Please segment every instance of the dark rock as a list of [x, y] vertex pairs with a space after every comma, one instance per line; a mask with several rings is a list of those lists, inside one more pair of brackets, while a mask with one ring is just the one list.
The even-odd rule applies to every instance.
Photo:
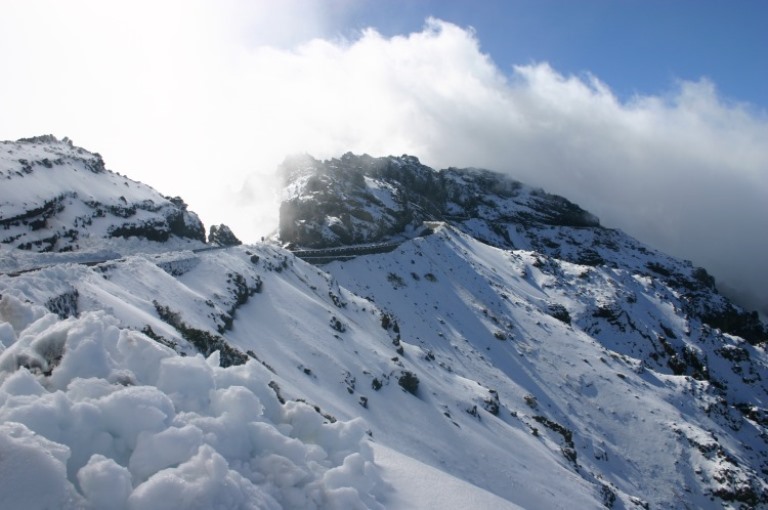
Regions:
[[220, 225], [211, 225], [208, 237], [208, 243], [220, 246], [237, 246], [243, 244], [226, 224], [222, 224]]

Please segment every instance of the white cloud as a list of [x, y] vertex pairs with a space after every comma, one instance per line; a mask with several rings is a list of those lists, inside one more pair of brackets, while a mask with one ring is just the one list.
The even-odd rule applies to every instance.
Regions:
[[104, 154], [109, 167], [158, 187], [164, 193], [182, 195], [207, 223], [228, 222], [241, 237], [254, 239], [274, 225], [276, 210], [272, 180], [274, 168], [288, 153], [303, 152], [326, 158], [350, 151], [379, 155], [411, 153], [433, 166], [478, 166], [504, 171], [521, 180], [564, 195], [600, 216], [605, 225], [622, 228], [640, 239], [711, 269], [717, 276], [767, 302], [768, 274], [761, 266], [768, 253], [768, 120], [765, 113], [721, 99], [711, 81], [681, 82], [663, 96], [640, 96], [622, 102], [595, 76], [563, 76], [543, 62], [503, 70], [481, 52], [474, 32], [432, 19], [421, 32], [387, 39], [370, 29], [352, 41], [337, 37], [331, 29], [348, 4], [342, 0], [333, 3], [335, 11], [327, 12], [318, 2], [248, 2], [236, 0], [218, 4], [201, 0], [181, 3], [11, 2], [0, 8], [0, 62], [5, 79], [0, 82], [0, 139], [51, 132]]

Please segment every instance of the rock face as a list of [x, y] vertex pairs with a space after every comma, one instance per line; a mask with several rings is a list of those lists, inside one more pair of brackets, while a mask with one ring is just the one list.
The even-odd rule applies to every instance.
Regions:
[[550, 226], [595, 227], [600, 226], [597, 218], [564, 198], [531, 188], [504, 175], [477, 169], [451, 169], [436, 171], [422, 164], [413, 156], [375, 158], [347, 153], [339, 159], [321, 162], [308, 157], [289, 159], [282, 166], [286, 181], [285, 194], [281, 206], [279, 235], [282, 240], [309, 248], [324, 248], [348, 244], [380, 242], [419, 228], [425, 220], [480, 222], [490, 226], [502, 223], [512, 223], [524, 226]]
[[212, 225], [209, 230], [208, 243], [214, 245], [225, 247], [226, 246], [237, 246], [242, 244], [242, 243], [227, 225], [222, 224], [220, 225]]
[[35, 252], [61, 252], [77, 250], [95, 239], [122, 237], [133, 237], [162, 242], [174, 237], [205, 242], [205, 233], [202, 223], [180, 198], [164, 197], [149, 187], [107, 170], [100, 155], [75, 146], [67, 139], [59, 140], [52, 136], [47, 135], [10, 142], [0, 142], [0, 181], [3, 191], [0, 201], [0, 243]]

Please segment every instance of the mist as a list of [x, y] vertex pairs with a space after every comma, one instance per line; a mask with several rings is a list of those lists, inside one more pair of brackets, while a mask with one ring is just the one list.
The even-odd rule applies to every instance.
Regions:
[[251, 242], [273, 230], [277, 220], [278, 178], [274, 170], [288, 154], [305, 153], [324, 159], [349, 151], [377, 156], [407, 153], [436, 168], [473, 166], [495, 170], [564, 196], [599, 216], [603, 225], [620, 229], [655, 247], [708, 268], [722, 286], [751, 307], [768, 313], [768, 273], [763, 266], [768, 247], [768, 114], [719, 95], [716, 84], [707, 79], [672, 82], [666, 91], [620, 100], [600, 78], [589, 73], [565, 76], [545, 62], [496, 63], [482, 52], [482, 33], [431, 18], [419, 32], [387, 38], [372, 29], [342, 36], [333, 29], [347, 2], [337, 2], [331, 15], [314, 2], [248, 2], [232, 0], [218, 4], [206, 1], [116, 4], [100, 2], [7, 2], [0, 10], [0, 65], [6, 78], [0, 82], [0, 137], [7, 140], [49, 132], [104, 155], [107, 167], [154, 186], [165, 194], [182, 196], [207, 225], [225, 222], [243, 239]]

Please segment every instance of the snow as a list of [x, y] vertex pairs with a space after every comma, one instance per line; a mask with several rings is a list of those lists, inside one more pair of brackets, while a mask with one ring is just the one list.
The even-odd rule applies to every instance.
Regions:
[[131, 474], [128, 470], [111, 459], [99, 454], [94, 454], [86, 465], [78, 471], [77, 479], [83, 494], [93, 508], [113, 508], [117, 510], [122, 510], [126, 508], [125, 504], [133, 489]]
[[[543, 416], [572, 431], [580, 470], [586, 481], [591, 471], [602, 475], [591, 483], [607, 484], [618, 499], [628, 504], [642, 497], [664, 507], [692, 504], [705, 508], [713, 504], [689, 473], [696, 470], [718, 478], [724, 466], [711, 459], [692, 459], [690, 472], [679, 461], [694, 440], [680, 441], [678, 422], [688, 422], [693, 434], [728, 435], [728, 426], [702, 413], [700, 406], [682, 395], [691, 394], [711, 403], [717, 401], [708, 383], [649, 371], [637, 357], [640, 335], [624, 333], [605, 323], [605, 345], [617, 351], [610, 352], [579, 328], [570, 327], [545, 314], [549, 303], [563, 303], [579, 321], [575, 303], [586, 303], [585, 296], [614, 300], [616, 292], [633, 292], [644, 297], [636, 301], [629, 316], [636, 322], [651, 325], [660, 318], [678, 333], [692, 327], [674, 311], [668, 297], [662, 298], [631, 287], [634, 280], [621, 270], [589, 269], [601, 278], [582, 279], [583, 268], [566, 263], [556, 279], [546, 265], [539, 269], [538, 255], [528, 252], [510, 252], [490, 247], [446, 228], [432, 236], [404, 244], [391, 255], [376, 255], [325, 266], [343, 286], [372, 298], [399, 319], [401, 335], [414, 347], [432, 352], [453, 375], [452, 391], [442, 395], [435, 389], [451, 379], [445, 373], [437, 380], [426, 380], [433, 397], [443, 401], [453, 417], [471, 404], [463, 403], [451, 409], [462, 393], [479, 404], [482, 398], [477, 389], [494, 388], [501, 397], [502, 417], [505, 407], [530, 427], [547, 430], [530, 418]], [[513, 492], [486, 470], [486, 480], [474, 480], [471, 473], [456, 468], [470, 461], [472, 456], [450, 455], [451, 448], [434, 446], [412, 456], [436, 465], [442, 462], [453, 475], [471, 481], [524, 506], [540, 506], [547, 492], [579, 494], [572, 488], [559, 487], [548, 477], [547, 486], [525, 495], [526, 488]], [[729, 445], [742, 456], [756, 443], [748, 425], [743, 448], [736, 442]], [[461, 440], [489, 460], [489, 451], [474, 438]], [[533, 447], [522, 437], [508, 452], [517, 456]], [[403, 452], [417, 445], [403, 446], [405, 437], [419, 437], [415, 430], [395, 440]], [[729, 377], [730, 369], [719, 373], [734, 387], [743, 387], [741, 380]], [[531, 472], [553, 472], [538, 458]], [[512, 479], [525, 479], [530, 489], [538, 482], [517, 471]], [[535, 406], [515, 404], [528, 394]], [[560, 448], [556, 435], [545, 442], [552, 448]], [[404, 284], [393, 284], [390, 274], [399, 274]], [[545, 506], [557, 508], [563, 501], [556, 498]], [[734, 390], [734, 398], [746, 398], [742, 390]], [[509, 460], [495, 459], [494, 466], [509, 464]], [[493, 338], [501, 330], [507, 340]], [[754, 355], [764, 360], [764, 353], [758, 350]], [[497, 437], [496, 449], [505, 449]], [[715, 362], [713, 351], [706, 355]]]
[[491, 508], [501, 510], [520, 510], [521, 507], [470, 484], [460, 479], [453, 477], [442, 471], [420, 462], [412, 457], [403, 454], [377, 443], [374, 447], [377, 466], [380, 466], [382, 474], [397, 490], [392, 493], [387, 501], [388, 507], [403, 510], [416, 510], [429, 508], [444, 509]]
[[[640, 360], [642, 344], [605, 322], [601, 333], [590, 336], [589, 302], [613, 303], [617, 293], [637, 294], [632, 317], [650, 327], [662, 320], [682, 338], [688, 325], [650, 279], [614, 269], [587, 268], [575, 264], [543, 265], [537, 252], [489, 247], [444, 225], [431, 236], [409, 240], [391, 253], [366, 256], [318, 269], [269, 244], [198, 253], [186, 251], [130, 256], [92, 267], [62, 264], [12, 277], [0, 275], [0, 340], [0, 423], [22, 425], [40, 441], [25, 440], [26, 447], [48, 452], [50, 476], [63, 468], [59, 497], [101, 509], [110, 493], [109, 507], [156, 508], [181, 503], [203, 507], [219, 501], [227, 508], [422, 508], [466, 508], [473, 500], [494, 508], [601, 508], [604, 485], [626, 508], [643, 499], [661, 507], [673, 507], [685, 501], [712, 508], [702, 482], [690, 479], [695, 469], [710, 478], [731, 465], [689, 449], [695, 443], [747, 458], [743, 444], [759, 447], [758, 430], [744, 425], [739, 440], [711, 439], [728, 437], [727, 427], [700, 409], [720, 405], [708, 384], [650, 369]], [[173, 309], [187, 326], [219, 335], [223, 314], [232, 314], [232, 327], [223, 336], [231, 346], [255, 355], [247, 364], [222, 368], [219, 351], [204, 359], [175, 328], [159, 319], [153, 301]], [[39, 305], [77, 289], [77, 313], [63, 320]], [[237, 305], [232, 284], [235, 273], [249, 286], [263, 281], [263, 290]], [[402, 390], [397, 381], [405, 371], [418, 375], [419, 385], [415, 395]], [[562, 304], [572, 315], [570, 326], [548, 315], [551, 304]], [[568, 445], [558, 427], [571, 432], [576, 463], [562, 453]], [[713, 368], [726, 375], [731, 368], [707, 350]], [[148, 326], [167, 341], [165, 346], [140, 333]], [[384, 313], [399, 324], [399, 333], [381, 326]], [[746, 391], [738, 378], [726, 380], [736, 396]], [[688, 394], [697, 394], [697, 403], [681, 405]], [[746, 345], [755, 361], [765, 355]], [[489, 412], [494, 390], [499, 410]]]
[[[624, 248], [598, 248], [610, 263], [591, 266], [545, 254], [527, 234], [509, 226], [507, 236], [523, 249], [503, 249], [478, 241], [500, 235], [484, 221], [468, 220], [459, 229], [437, 222], [430, 223], [434, 233], [405, 240], [393, 251], [315, 267], [270, 243], [199, 252], [194, 243], [101, 239], [85, 250], [64, 254], [32, 254], [3, 246], [0, 254], [0, 358], [0, 508], [154, 509], [167, 508], [442, 508], [683, 508], [738, 508], [740, 503], [716, 497], [714, 491], [767, 490], [759, 470], [766, 458], [764, 409], [768, 394], [765, 350], [705, 325], [689, 311], [687, 298], [646, 270], [651, 262], [690, 271], [684, 263], [643, 248], [617, 234], [613, 240]], [[592, 230], [540, 228], [539, 240], [557, 241], [569, 256], [603, 238]], [[386, 184], [367, 179], [366, 186], [384, 204], [394, 191]], [[692, 358], [706, 365], [707, 375], [691, 376]], [[682, 374], [668, 361], [689, 356]], [[215, 342], [219, 349], [201, 354], [206, 342]], [[531, 190], [519, 188], [520, 201]]]
[[[254, 267], [245, 248], [199, 254], [187, 273], [174, 278], [155, 266], [156, 259], [132, 256], [102, 269], [63, 265], [2, 280], [5, 290], [0, 301], [6, 348], [1, 356], [0, 422], [22, 423], [37, 434], [67, 449], [65, 492], [98, 509], [111, 493], [110, 507], [162, 508], [165, 503], [231, 501], [233, 508], [276, 505], [289, 508], [391, 508], [402, 500], [397, 486], [385, 478], [367, 441], [374, 421], [373, 441], [387, 441], [403, 433], [412, 439], [391, 442], [416, 458], [425, 458], [425, 451], [456, 442], [455, 425], [390, 382], [380, 391], [392, 401], [377, 399], [366, 388], [375, 374], [382, 378], [399, 364], [391, 361], [390, 338], [380, 325], [380, 311], [369, 302], [346, 291], [324, 272], [293, 259], [284, 270], [285, 253], [266, 245], [258, 248], [260, 262]], [[189, 311], [210, 309], [203, 300], [226, 306], [225, 275], [237, 271], [251, 278], [249, 269], [264, 278], [269, 290], [243, 307], [228, 338], [236, 345], [254, 350], [276, 374], [258, 362], [222, 369], [216, 352], [207, 359], [191, 353], [185, 357], [135, 331], [148, 321], [156, 332], [169, 333], [151, 312], [151, 299]], [[63, 320], [28, 301], [43, 302], [72, 287], [78, 288], [80, 315]], [[444, 473], [463, 494], [475, 492], [492, 501], [488, 491]], [[200, 327], [211, 326], [211, 317], [194, 311], [183, 320]], [[332, 423], [309, 405], [292, 399], [301, 397], [342, 418]], [[414, 440], [432, 420], [434, 437], [421, 446]], [[348, 329], [340, 334], [327, 326], [329, 317], [340, 316]], [[370, 397], [370, 413], [361, 420], [359, 396]], [[353, 399], [340, 380], [359, 380]], [[280, 403], [268, 382], [277, 381], [286, 404]], [[404, 419], [426, 412], [425, 422]], [[485, 471], [475, 464], [463, 476], [471, 479], [471, 470]], [[339, 343], [352, 342], [349, 350], [339, 350]], [[306, 379], [322, 382], [307, 388]], [[203, 493], [189, 490], [189, 486], [202, 487]]]
[[387, 209], [396, 210], [401, 206], [395, 201], [394, 197], [396, 192], [394, 187], [384, 181], [365, 176], [364, 180], [367, 190]]
[[[372, 466], [372, 457], [364, 442], [365, 428], [356, 421], [327, 423], [310, 406], [295, 401], [282, 408], [264, 381], [266, 369], [256, 362], [227, 369], [217, 367], [218, 355], [206, 360], [200, 356], [180, 357], [141, 334], [117, 327], [117, 321], [101, 312], [88, 312], [65, 321], [6, 295], [1, 299], [2, 321], [25, 310], [37, 321], [15, 321], [14, 332], [18, 338], [0, 356], [0, 474], [2, 508], [88, 507], [93, 508], [307, 508], [375, 508], [380, 482]], [[231, 384], [232, 380], [248, 381], [248, 387]], [[51, 490], [33, 491], [38, 482]], [[40, 373], [53, 370], [48, 378]]]
[[47, 508], [68, 509], [79, 508], [81, 500], [66, 478], [66, 463], [70, 453], [67, 447], [36, 434], [24, 425], [16, 422], [0, 423], [0, 490], [0, 507], [6, 509], [19, 509], [26, 508], [43, 509]]
[[[187, 211], [183, 203], [164, 196], [147, 186], [105, 169], [100, 156], [51, 137], [11, 142], [0, 142], [0, 178], [4, 184], [0, 197], [0, 225], [4, 231], [0, 242], [5, 246], [0, 253], [0, 271], [12, 272], [67, 261], [83, 263], [90, 259], [99, 261], [114, 257], [109, 245], [117, 244], [127, 248], [138, 243], [103, 243], [104, 238], [140, 235], [154, 241], [170, 238], [176, 244], [186, 243], [198, 249], [205, 245], [201, 241], [191, 242], [204, 236], [203, 227], [196, 215]], [[23, 257], [14, 264], [9, 263], [16, 255], [6, 252], [9, 246], [40, 252], [86, 252], [80, 253], [35, 255]], [[153, 243], [145, 239], [142, 244]], [[168, 244], [159, 249], [169, 249]]]
[[[112, 173], [95, 178], [92, 168], [97, 168], [100, 160], [97, 156], [62, 142], [53, 144], [47, 143], [37, 143], [1, 142], [0, 147], [0, 175], [4, 178], [21, 171], [20, 158], [29, 161], [33, 170], [14, 179], [4, 179], [3, 200], [0, 200], [0, 210], [2, 217], [7, 218], [23, 212], [27, 209], [41, 206], [43, 202], [64, 192], [77, 195], [84, 200], [106, 203], [111, 203], [119, 196], [123, 196], [126, 202], [140, 202], [146, 200], [158, 200], [159, 194], [147, 186]], [[49, 167], [41, 162], [46, 158], [51, 162]]]

